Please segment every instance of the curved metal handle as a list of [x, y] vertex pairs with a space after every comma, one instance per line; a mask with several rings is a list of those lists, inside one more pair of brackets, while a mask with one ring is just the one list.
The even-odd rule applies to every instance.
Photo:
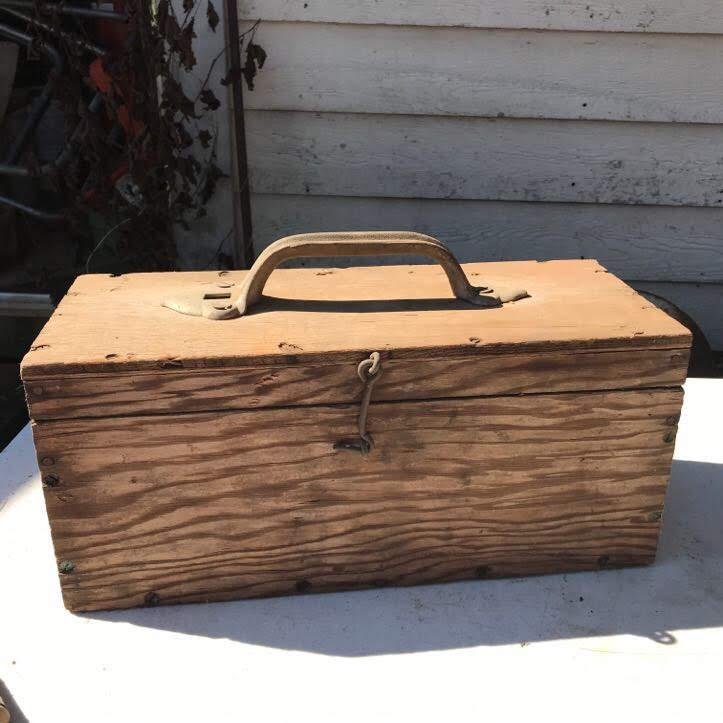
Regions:
[[199, 299], [179, 298], [164, 300], [163, 305], [180, 312], [215, 319], [228, 319], [243, 316], [262, 299], [264, 288], [272, 272], [283, 262], [297, 258], [390, 255], [420, 255], [432, 259], [441, 265], [446, 274], [455, 297], [475, 305], [485, 307], [497, 307], [504, 301], [527, 296], [526, 292], [519, 290], [502, 298], [487, 287], [472, 285], [451, 251], [436, 239], [422, 234], [410, 232], [334, 232], [330, 233], [313, 233], [290, 236], [276, 241], [266, 248], [257, 259], [241, 284], [232, 291], [206, 294], [202, 301], [213, 301], [213, 304], [199, 304]]
[[453, 293], [457, 298], [476, 304], [486, 306], [492, 305], [488, 297], [480, 297], [480, 292], [489, 289], [472, 286], [452, 253], [436, 239], [422, 234], [407, 232], [348, 232], [344, 233], [314, 233], [291, 236], [278, 240], [265, 249], [256, 260], [240, 288], [240, 294], [235, 305], [239, 316], [245, 315], [252, 306], [260, 301], [266, 283], [274, 269], [287, 260], [312, 257], [327, 257], [393, 255], [418, 255], [427, 257], [439, 263], [448, 277]]

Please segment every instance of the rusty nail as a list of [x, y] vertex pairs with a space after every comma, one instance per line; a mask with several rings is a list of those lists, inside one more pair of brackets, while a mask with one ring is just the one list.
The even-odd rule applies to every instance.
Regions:
[[157, 592], [151, 591], [146, 594], [144, 600], [145, 604], [151, 606], [157, 606], [160, 602], [160, 597]]
[[661, 520], [662, 518], [662, 511], [654, 511], [647, 514], [647, 520], [651, 522], [656, 522]]
[[75, 568], [75, 564], [72, 561], [66, 560], [59, 563], [59, 572], [62, 574], [69, 574], [73, 572]]
[[55, 487], [59, 484], [60, 480], [58, 476], [54, 474], [48, 474], [44, 475], [42, 481], [44, 486], [49, 487]]

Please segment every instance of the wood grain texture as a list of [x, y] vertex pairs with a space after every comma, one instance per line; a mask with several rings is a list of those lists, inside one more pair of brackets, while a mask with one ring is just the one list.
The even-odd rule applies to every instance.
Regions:
[[[594, 258], [620, 278], [675, 282], [706, 282], [723, 281], [723, 254], [720, 249], [723, 209], [692, 207], [624, 206], [601, 204], [575, 204], [380, 198], [329, 196], [256, 194], [252, 198], [256, 247], [259, 251], [278, 238], [312, 229], [323, 231], [365, 229], [372, 221], [379, 230], [410, 228], [430, 235], [446, 243], [461, 262], [488, 261], [536, 260]], [[349, 264], [331, 263], [319, 260], [304, 265], [315, 266], [363, 265], [364, 259], [359, 258]]]
[[346, 406], [34, 423], [34, 434], [43, 476], [53, 484], [44, 488], [58, 564], [73, 571], [60, 577], [65, 601], [72, 611], [289, 593], [587, 569], [652, 562], [654, 558], [682, 390], [657, 390], [373, 404], [369, 425], [377, 446], [368, 457], [332, 448], [337, 438], [354, 435], [356, 406]]
[[[261, 367], [235, 369], [174, 371], [44, 378], [42, 396], [29, 392], [34, 420], [193, 412], [344, 403], [360, 400], [362, 387], [357, 375], [355, 362], [311, 366]], [[374, 400], [426, 399], [432, 397], [464, 397], [588, 390], [626, 389], [680, 386], [685, 379], [688, 363], [688, 350], [644, 349], [620, 351], [539, 352], [532, 354], [478, 355], [474, 357], [416, 360], [391, 358], [383, 362], [383, 375], [374, 388]]]
[[537, 120], [270, 111], [250, 111], [246, 113], [252, 191], [260, 193], [565, 202], [706, 206], [723, 205], [723, 156], [714, 150], [723, 147], [723, 125]]
[[[161, 306], [162, 299], [180, 290], [212, 288], [241, 280], [246, 272], [204, 272], [79, 276], [22, 362], [23, 380], [147, 370], [264, 366], [294, 366], [309, 363], [357, 363], [375, 349], [388, 358], [446, 359], [451, 356], [475, 358], [479, 355], [591, 349], [626, 350], [653, 348], [688, 350], [691, 338], [687, 330], [606, 271], [596, 261], [568, 261], [468, 264], [463, 267], [474, 284], [527, 289], [531, 297], [496, 308], [481, 308], [453, 299], [445, 273], [436, 265], [365, 267], [342, 269], [283, 269], [273, 272], [266, 288], [270, 298], [255, 312], [239, 319], [217, 321], [182, 315]], [[45, 393], [41, 384], [26, 386], [31, 405]]]
[[504, 2], [480, 2], [476, 0], [449, 0], [443, 3], [432, 0], [377, 0], [372, 3], [355, 0], [240, 0], [239, 13], [241, 21], [270, 20], [403, 25], [460, 26], [498, 28], [525, 28], [547, 30], [569, 30], [623, 32], [690, 33], [696, 34], [723, 33], [723, 8], [717, 0], [696, 0], [685, 2], [678, 0], [552, 0], [508, 0]]
[[692, 36], [490, 30], [483, 29], [262, 22], [255, 37], [264, 47], [273, 49], [263, 69], [263, 81], [247, 96], [246, 107], [253, 109], [425, 115], [610, 120], [689, 123], [721, 123], [723, 119], [723, 45], [717, 36]]
[[688, 284], [640, 281], [630, 281], [631, 285], [639, 291], [647, 291], [657, 295], [671, 302], [687, 313], [698, 325], [713, 349], [719, 351], [723, 351], [723, 284]]

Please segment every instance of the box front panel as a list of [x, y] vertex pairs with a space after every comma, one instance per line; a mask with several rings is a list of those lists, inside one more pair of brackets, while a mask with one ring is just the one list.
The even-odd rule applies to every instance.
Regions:
[[333, 447], [339, 439], [354, 438], [357, 408], [351, 405], [77, 420], [35, 423], [34, 432], [64, 596], [70, 610], [87, 610], [364, 587], [603, 568], [648, 563], [654, 559], [682, 392], [676, 390], [576, 393], [372, 404], [368, 420], [375, 445], [369, 456]]

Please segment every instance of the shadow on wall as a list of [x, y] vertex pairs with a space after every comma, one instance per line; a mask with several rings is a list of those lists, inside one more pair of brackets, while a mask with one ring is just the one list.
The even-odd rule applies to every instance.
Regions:
[[674, 463], [657, 563], [652, 567], [504, 580], [493, 580], [420, 587], [155, 608], [88, 614], [92, 618], [277, 648], [340, 656], [360, 656], [440, 650], [484, 645], [523, 644], [545, 640], [623, 634], [642, 636], [661, 644], [673, 645], [677, 642], [672, 630], [723, 626], [723, 539], [720, 516], [723, 505], [723, 465], [678, 461]]

